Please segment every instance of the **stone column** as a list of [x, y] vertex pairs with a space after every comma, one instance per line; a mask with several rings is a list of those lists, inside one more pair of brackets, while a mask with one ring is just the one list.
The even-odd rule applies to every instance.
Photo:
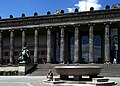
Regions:
[[8, 64], [13, 64], [14, 54], [14, 48], [15, 44], [14, 37], [14, 30], [10, 30], [10, 58], [9, 62], [11, 62]]
[[79, 59], [79, 28], [77, 27], [75, 27], [75, 35], [74, 48], [74, 63], [78, 63]]
[[0, 32], [0, 64], [2, 64], [3, 52], [3, 35], [1, 30]]
[[37, 64], [38, 62], [38, 50], [39, 44], [38, 33], [38, 29], [35, 29], [34, 32], [34, 63]]
[[109, 62], [110, 60], [110, 49], [109, 36], [109, 25], [106, 25], [105, 28], [105, 49], [104, 47], [105, 51], [105, 62]]
[[22, 48], [25, 47], [26, 47], [26, 32], [23, 28], [22, 30]]
[[89, 63], [93, 63], [94, 61], [93, 57], [94, 57], [93, 53], [94, 55], [93, 42], [93, 26], [90, 26], [89, 31]]
[[49, 27], [47, 30], [47, 63], [51, 63], [51, 29]]
[[64, 63], [65, 50], [65, 46], [64, 48], [65, 44], [64, 38], [65, 36], [65, 32], [63, 27], [61, 27], [61, 31], [60, 40], [60, 62], [63, 63]]

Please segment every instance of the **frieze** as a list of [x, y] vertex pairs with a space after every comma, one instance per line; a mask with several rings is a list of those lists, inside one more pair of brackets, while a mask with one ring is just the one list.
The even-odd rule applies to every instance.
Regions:
[[42, 16], [40, 16], [36, 18], [32, 17], [33, 18], [22, 19], [22, 18], [17, 20], [17, 18], [15, 21], [15, 19], [8, 21], [10, 20], [4, 21], [4, 20], [2, 21], [1, 19], [0, 23], [0, 27], [9, 27], [13, 26], [11, 27], [18, 26], [33, 25], [48, 24], [59, 23], [68, 22], [83, 21], [87, 20], [89, 21], [96, 20], [100, 19], [99, 20], [109, 19], [113, 18], [114, 19], [118, 18], [116, 19], [120, 18], [120, 11], [114, 12], [115, 11], [111, 12], [113, 11], [104, 12], [100, 11], [101, 12], [95, 12], [91, 13], [93, 12], [88, 13], [90, 12], [86, 13], [82, 13], [82, 12], [77, 14], [75, 13], [68, 14], [62, 15], [57, 15], [59, 16], [54, 15], [48, 16], [50, 17], [46, 16], [43, 16], [43, 19]]

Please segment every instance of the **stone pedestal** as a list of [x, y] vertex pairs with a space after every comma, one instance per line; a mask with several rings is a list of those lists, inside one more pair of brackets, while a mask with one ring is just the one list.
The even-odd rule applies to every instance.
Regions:
[[19, 72], [18, 75], [25, 75], [26, 70], [25, 72], [25, 66], [19, 66], [18, 69]]

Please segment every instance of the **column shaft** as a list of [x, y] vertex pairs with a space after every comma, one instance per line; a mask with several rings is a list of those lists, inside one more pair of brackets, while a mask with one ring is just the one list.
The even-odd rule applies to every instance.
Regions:
[[94, 52], [93, 54], [94, 51], [93, 46], [93, 26], [90, 26], [89, 31], [89, 63], [93, 63], [94, 59], [93, 58], [94, 54], [93, 56]]
[[109, 25], [106, 25], [105, 28], [105, 62], [109, 62], [110, 60], [110, 49], [109, 36]]
[[3, 40], [2, 31], [0, 31], [0, 64], [2, 64], [3, 52]]
[[10, 60], [9, 60], [11, 65], [12, 63], [13, 65], [14, 53], [14, 42], [15, 44], [14, 37], [14, 31], [10, 31]]
[[25, 47], [26, 47], [26, 35], [25, 30], [22, 30], [22, 48]]
[[77, 27], [75, 27], [75, 35], [74, 48], [74, 63], [78, 63], [79, 59], [79, 28]]
[[64, 28], [62, 26], [61, 30], [60, 41], [60, 62], [63, 63], [64, 63], [64, 59], [65, 53], [64, 55], [65, 51], [65, 47], [63, 46], [65, 46], [64, 35]]
[[48, 28], [47, 33], [47, 63], [51, 63], [51, 29]]
[[38, 36], [38, 31], [39, 30], [35, 29], [34, 36], [34, 63], [38, 63], [38, 49], [39, 45]]

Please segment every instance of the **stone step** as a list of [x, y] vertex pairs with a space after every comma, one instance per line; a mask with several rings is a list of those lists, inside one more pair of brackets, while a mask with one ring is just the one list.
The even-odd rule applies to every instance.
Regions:
[[107, 78], [92, 78], [92, 81], [95, 82], [108, 82], [110, 80]]
[[86, 82], [86, 84], [88, 84], [96, 86], [111, 86], [116, 85], [116, 82], [112, 81], [107, 81], [109, 82]]

